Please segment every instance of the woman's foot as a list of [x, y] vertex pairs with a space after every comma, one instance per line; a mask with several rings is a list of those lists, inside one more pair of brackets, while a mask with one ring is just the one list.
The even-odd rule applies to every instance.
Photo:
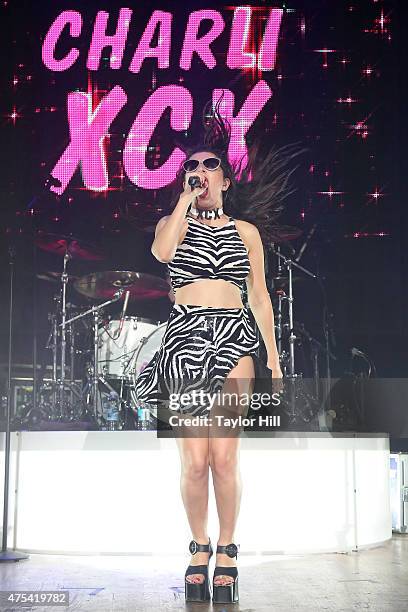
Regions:
[[[224, 553], [216, 553], [216, 566], [236, 567], [237, 563], [235, 558], [236, 557], [232, 558], [228, 555]], [[225, 575], [214, 576], [214, 586], [224, 586], [230, 584], [234, 582], [234, 578], [231, 577], [231, 576]], [[218, 542], [217, 545], [226, 545], [230, 542]]]
[[[191, 556], [190, 565], [193, 566], [204, 565], [208, 565], [210, 552], [197, 552]], [[194, 584], [198, 584], [203, 583], [205, 579], [204, 575], [199, 573], [200, 574], [192, 574], [186, 577], [186, 581]], [[197, 544], [208, 544], [208, 538], [207, 541], [201, 540], [197, 540]]]

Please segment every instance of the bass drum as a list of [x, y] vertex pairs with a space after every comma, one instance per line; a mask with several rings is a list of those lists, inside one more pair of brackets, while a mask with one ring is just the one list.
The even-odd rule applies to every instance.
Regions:
[[151, 360], [159, 349], [164, 335], [167, 324], [167, 321], [153, 328], [148, 336], [144, 338], [140, 346], [134, 355], [134, 360], [132, 364], [132, 372], [136, 378], [138, 377], [146, 366]]
[[133, 366], [135, 354], [152, 332], [158, 327], [159, 323], [148, 319], [132, 316], [124, 317], [122, 328], [120, 326], [120, 319], [113, 319], [106, 325], [99, 330], [98, 357], [99, 374], [108, 379], [118, 379], [131, 380], [133, 373]]
[[139, 426], [140, 429], [156, 429], [157, 419], [157, 411], [148, 407], [137, 399], [135, 388], [137, 379], [160, 348], [167, 325], [167, 321], [156, 327], [143, 341], [135, 353], [131, 369], [133, 377], [133, 384], [131, 388], [132, 404], [132, 410], [136, 413]]

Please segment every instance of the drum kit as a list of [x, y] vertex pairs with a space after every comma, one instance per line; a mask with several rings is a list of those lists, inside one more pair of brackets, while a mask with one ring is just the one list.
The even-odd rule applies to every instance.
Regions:
[[[163, 297], [173, 300], [170, 283], [162, 278], [136, 271], [120, 270], [93, 272], [81, 277], [68, 274], [72, 259], [90, 262], [104, 261], [105, 257], [94, 245], [73, 237], [40, 232], [36, 239], [37, 247], [62, 258], [61, 270], [57, 272], [44, 272], [36, 277], [59, 286], [58, 292], [54, 297], [54, 311], [49, 313], [50, 331], [46, 347], [52, 351], [52, 379], [40, 386], [39, 399], [33, 404], [40, 407], [43, 419], [54, 422], [80, 422], [90, 419], [98, 429], [118, 430], [123, 429], [155, 429], [157, 424], [155, 412], [137, 399], [135, 382], [160, 347], [167, 323], [138, 316], [127, 315], [129, 301], [137, 314], [140, 303]], [[316, 381], [315, 394], [318, 402], [318, 353], [326, 354], [328, 363], [332, 355], [327, 347], [312, 338], [305, 328], [294, 320], [293, 306], [294, 300], [293, 285], [302, 276], [317, 277], [299, 263], [307, 241], [296, 256], [293, 247], [291, 258], [284, 255], [286, 245], [303, 233], [296, 228], [281, 229], [281, 238], [269, 246], [268, 250], [274, 254], [275, 269], [269, 271], [266, 258], [266, 275], [275, 314], [275, 333], [284, 377], [294, 382], [303, 375], [295, 373], [295, 347], [303, 340], [315, 348], [313, 370]], [[86, 306], [73, 306], [67, 299], [67, 288], [88, 301]], [[121, 315], [113, 314], [109, 306], [121, 303]], [[294, 397], [291, 409], [295, 417]]]
[[[52, 351], [52, 380], [40, 387], [40, 404], [43, 417], [52, 422], [92, 420], [97, 428], [112, 430], [128, 428], [149, 429], [155, 427], [155, 416], [145, 405], [137, 400], [135, 389], [136, 379], [159, 348], [167, 323], [136, 316], [127, 316], [127, 310], [129, 302], [137, 306], [140, 302], [169, 296], [170, 284], [164, 279], [148, 274], [127, 270], [95, 272], [82, 277], [70, 276], [68, 270], [71, 260], [100, 261], [105, 257], [92, 245], [73, 237], [46, 233], [38, 236], [36, 244], [40, 249], [62, 257], [62, 269], [60, 273], [48, 272], [37, 275], [40, 279], [59, 284], [59, 291], [54, 297], [54, 312], [49, 313], [50, 333], [46, 347]], [[67, 301], [67, 287], [89, 300], [89, 307], [75, 307]], [[122, 302], [121, 316], [106, 314], [109, 305]]]

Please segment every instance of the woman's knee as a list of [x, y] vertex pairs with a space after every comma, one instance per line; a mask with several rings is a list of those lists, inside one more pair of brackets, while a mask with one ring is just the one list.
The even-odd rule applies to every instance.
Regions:
[[184, 477], [193, 480], [198, 480], [207, 478], [209, 473], [209, 461], [208, 454], [204, 456], [185, 456], [182, 461], [182, 473]]
[[210, 453], [210, 465], [212, 472], [215, 477], [222, 478], [227, 478], [235, 474], [238, 467], [238, 457], [236, 452], [230, 452], [226, 453]]

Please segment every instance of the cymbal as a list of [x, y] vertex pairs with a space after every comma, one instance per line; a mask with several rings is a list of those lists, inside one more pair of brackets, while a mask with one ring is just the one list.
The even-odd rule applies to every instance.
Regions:
[[81, 294], [94, 299], [112, 299], [118, 290], [123, 289], [130, 292], [129, 299], [136, 300], [152, 299], [167, 296], [170, 288], [169, 283], [165, 280], [156, 276], [132, 271], [107, 271], [103, 272], [95, 273], [83, 277], [74, 282], [74, 288]]
[[[289, 280], [288, 276], [274, 276], [276, 277], [272, 277], [272, 279], [276, 288], [282, 287], [288, 285], [289, 281]], [[292, 282], [297, 282], [301, 280], [302, 280], [302, 278], [298, 276], [293, 276], [292, 278]]]
[[88, 260], [93, 261], [97, 261], [105, 259], [104, 255], [93, 245], [82, 240], [77, 239], [72, 236], [68, 236], [44, 232], [39, 234], [35, 244], [42, 250], [53, 253], [57, 255], [64, 256], [67, 252], [71, 258]]
[[275, 231], [274, 238], [270, 241], [273, 243], [279, 243], [294, 240], [301, 236], [303, 232], [303, 230], [297, 227], [291, 226], [278, 226]]

